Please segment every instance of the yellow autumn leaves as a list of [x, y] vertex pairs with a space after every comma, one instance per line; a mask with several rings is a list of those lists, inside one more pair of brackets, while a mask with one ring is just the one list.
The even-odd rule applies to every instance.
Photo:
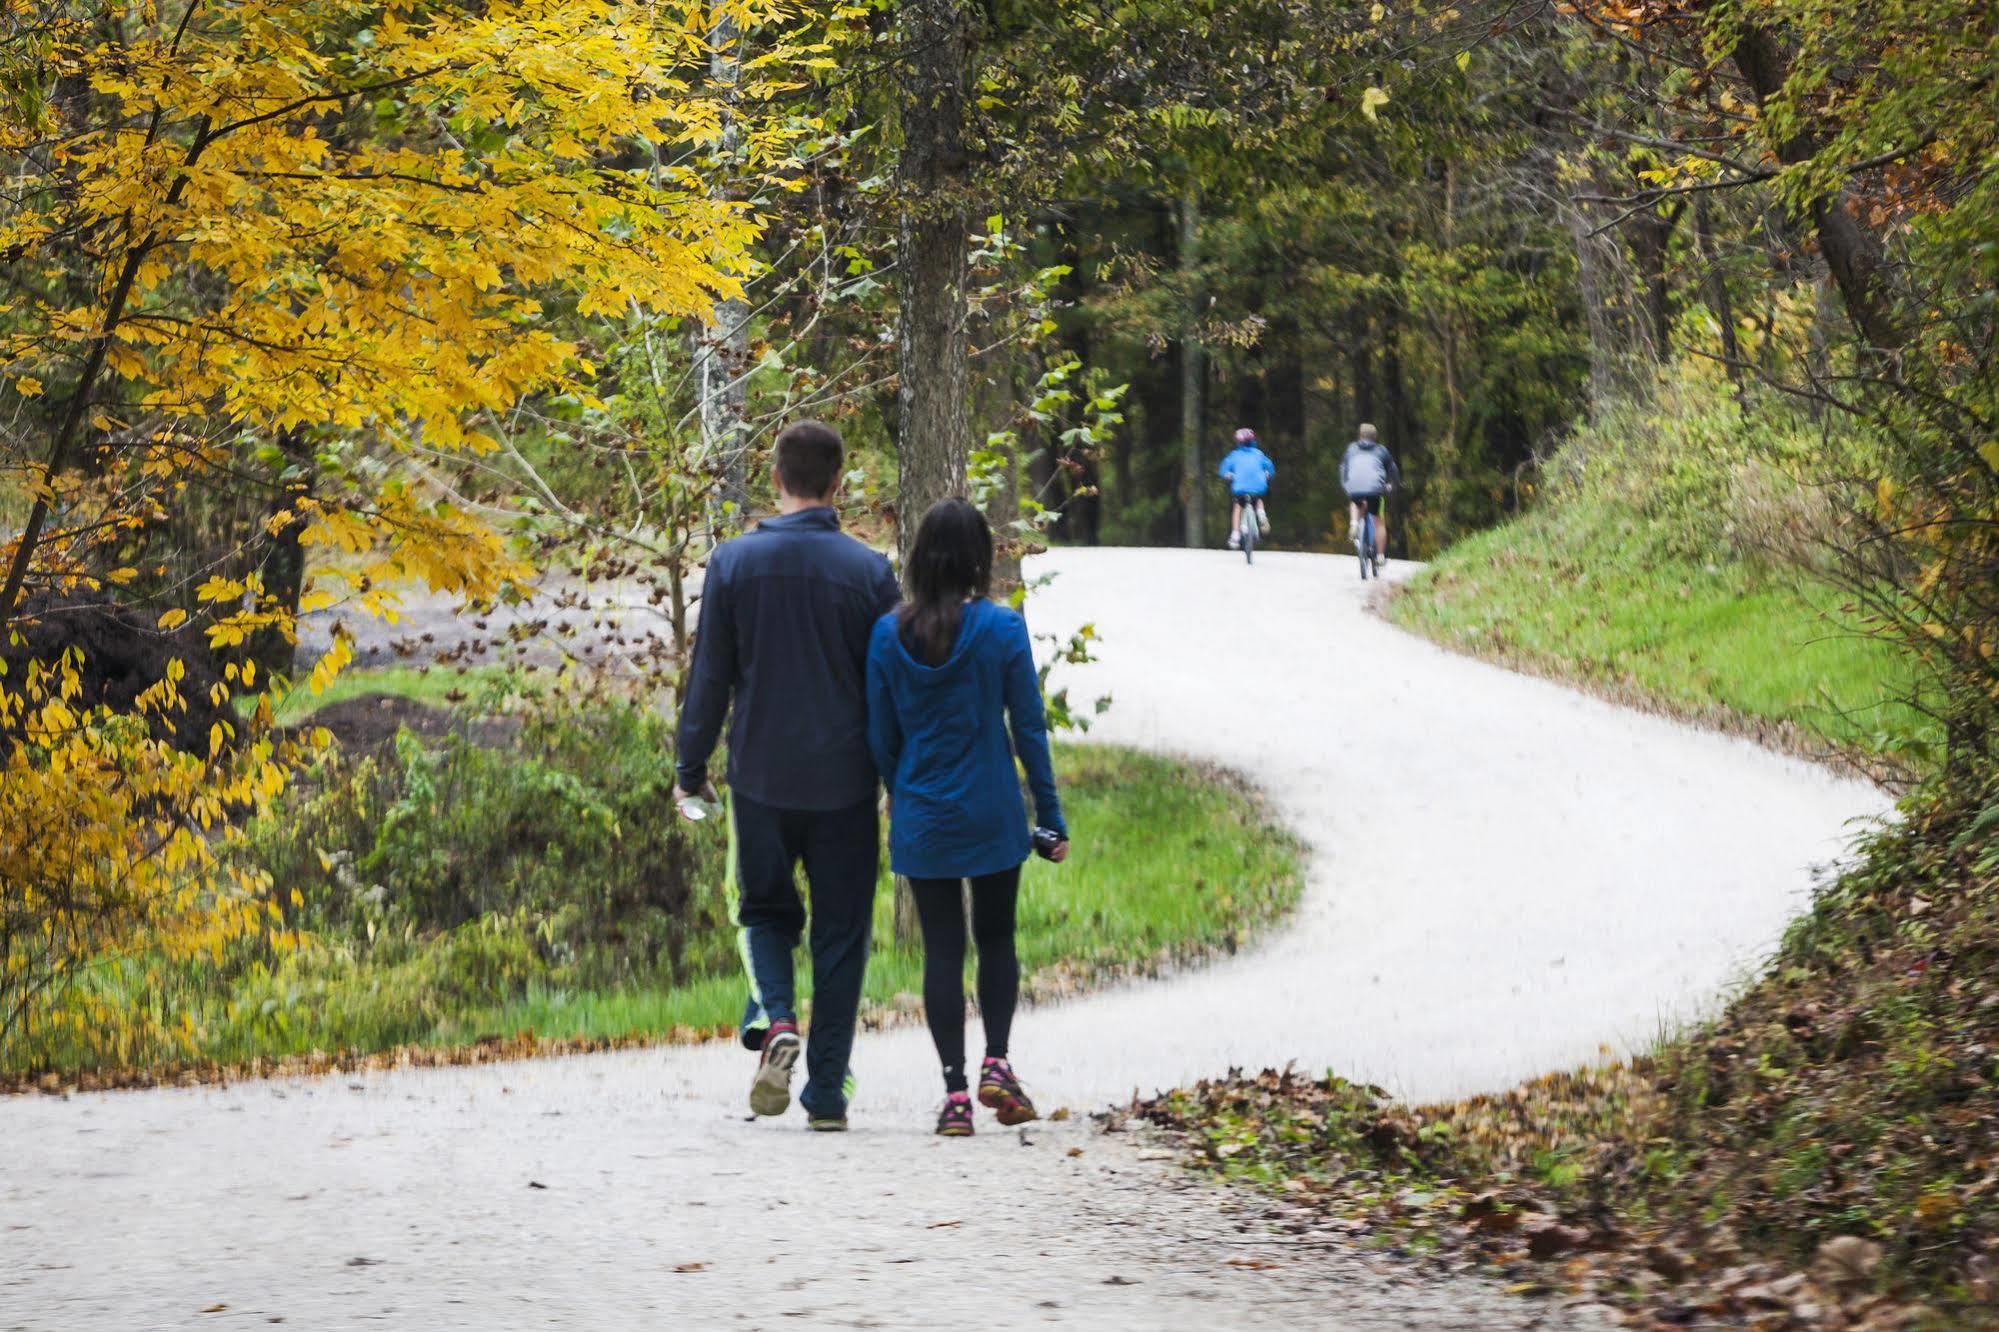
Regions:
[[[470, 8], [406, 0], [185, 0], [171, 5], [100, 0], [50, 6], [32, 30], [0, 46], [0, 152], [12, 188], [0, 200], [0, 249], [19, 279], [0, 300], [0, 390], [47, 411], [50, 435], [0, 434], [0, 488], [36, 502], [44, 530], [0, 529], [0, 574], [18, 566], [30, 591], [125, 585], [138, 575], [119, 545], [164, 516], [193, 476], [227, 476], [241, 450], [278, 435], [348, 441], [386, 460], [402, 449], [475, 453], [493, 445], [468, 422], [546, 392], [587, 392], [590, 365], [544, 315], [554, 300], [609, 317], [633, 310], [704, 317], [715, 298], [737, 294], [757, 220], [690, 167], [733, 116], [739, 173], [781, 176], [795, 129], [783, 117], [756, 113], [813, 52], [790, 27], [807, 11], [793, 0], [506, 0]], [[75, 653], [0, 673], [0, 1047], [40, 1024], [101, 1028], [106, 1047], [138, 1038], [129, 1024], [173, 1025], [156, 1005], [117, 1003], [108, 972], [145, 959], [215, 955], [266, 919], [265, 893], [216, 856], [229, 827], [283, 788], [286, 756], [258, 736], [267, 708], [200, 740], [174, 746], [162, 734], [181, 710], [179, 663], [122, 716], [89, 701]], [[483, 521], [389, 466], [346, 471], [337, 487], [293, 486], [272, 520], [310, 551], [339, 552], [303, 591], [306, 609], [342, 599], [391, 615], [399, 585], [485, 598], [531, 573]], [[212, 648], [237, 649], [259, 634], [293, 635], [292, 609], [253, 577], [217, 576], [184, 589], [156, 616], [162, 632], [199, 622]], [[720, 24], [760, 39], [726, 93], [709, 87], [709, 35]], [[341, 645], [312, 668], [310, 686], [321, 689], [346, 660]], [[231, 662], [224, 689], [256, 680]], [[72, 412], [79, 424], [70, 446], [56, 424]], [[18, 607], [0, 603], [1, 636]]]

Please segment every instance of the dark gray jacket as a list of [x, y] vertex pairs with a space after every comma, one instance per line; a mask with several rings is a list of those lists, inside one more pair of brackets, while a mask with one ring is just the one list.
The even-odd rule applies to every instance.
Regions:
[[1347, 446], [1341, 465], [1341, 481], [1348, 496], [1378, 496], [1400, 481], [1399, 469], [1386, 447], [1378, 443], [1355, 440]]
[[694, 654], [679, 722], [677, 776], [684, 790], [700, 789], [727, 714], [729, 721], [728, 784], [752, 800], [780, 809], [834, 811], [875, 799], [878, 780], [868, 748], [866, 721], [866, 659], [873, 624], [901, 598], [887, 558], [841, 532], [833, 509], [815, 508], [763, 521], [754, 531], [718, 546], [707, 567]]

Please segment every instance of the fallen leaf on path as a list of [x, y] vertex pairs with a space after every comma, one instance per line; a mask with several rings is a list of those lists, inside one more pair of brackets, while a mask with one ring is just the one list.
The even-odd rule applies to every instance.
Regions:
[[1851, 1282], [1856, 1284], [1868, 1280], [1883, 1261], [1884, 1251], [1879, 1243], [1851, 1235], [1834, 1237], [1823, 1242], [1817, 1251], [1815, 1266], [1823, 1279], [1833, 1283]]
[[1104, 1284], [1115, 1286], [1133, 1286], [1141, 1283], [1119, 1275], [1115, 1274], [1105, 1279]]
[[210, 1314], [222, 1312], [227, 1310], [228, 1306], [223, 1303], [216, 1303], [199, 1311], [204, 1314]]
[[956, 1219], [932, 1223], [925, 1228], [929, 1229], [934, 1229], [956, 1227], [962, 1225], [962, 1221]]
[[530, 1189], [545, 1190], [549, 1187], [544, 1183], [534, 1180], [530, 1180], [527, 1185]]
[[1071, 1118], [1071, 1110], [1067, 1107], [1062, 1107], [1053, 1111], [1048, 1117], [1051, 1122], [1062, 1122]]
[[1545, 1260], [1582, 1247], [1590, 1240], [1588, 1230], [1552, 1222], [1545, 1222], [1528, 1228], [1528, 1255], [1537, 1260]]
[[678, 1264], [671, 1269], [676, 1273], [691, 1273], [707, 1270], [709, 1264], [704, 1261], [698, 1261]]
[[1080, 1147], [1071, 1147], [1065, 1155], [1072, 1158], [1082, 1156], [1085, 1150]]

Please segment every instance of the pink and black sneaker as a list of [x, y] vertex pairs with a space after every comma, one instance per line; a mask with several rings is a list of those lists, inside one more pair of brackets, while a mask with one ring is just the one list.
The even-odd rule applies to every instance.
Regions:
[[975, 1126], [971, 1099], [965, 1091], [949, 1093], [940, 1111], [935, 1132], [938, 1136], [953, 1137], [967, 1137], [973, 1135]]
[[756, 1116], [781, 1116], [789, 1107], [791, 1099], [790, 1085], [793, 1072], [802, 1050], [802, 1042], [795, 1024], [790, 1021], [778, 1021], [771, 1025], [762, 1043], [759, 1064], [749, 1095], [750, 1108]]
[[980, 1103], [994, 1110], [1001, 1124], [1011, 1126], [1022, 1124], [1038, 1119], [1038, 1113], [1006, 1060], [989, 1056], [983, 1061], [977, 1097]]

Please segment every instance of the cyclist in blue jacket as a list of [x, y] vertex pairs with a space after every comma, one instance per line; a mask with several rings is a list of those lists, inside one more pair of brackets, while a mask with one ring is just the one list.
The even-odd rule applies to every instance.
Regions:
[[1243, 504], [1254, 503], [1259, 526], [1266, 536], [1270, 529], [1264, 499], [1275, 471], [1274, 462], [1259, 448], [1254, 430], [1244, 427], [1235, 432], [1235, 447], [1222, 459], [1217, 475], [1230, 484], [1233, 502], [1227, 547], [1234, 549], [1239, 546]]

